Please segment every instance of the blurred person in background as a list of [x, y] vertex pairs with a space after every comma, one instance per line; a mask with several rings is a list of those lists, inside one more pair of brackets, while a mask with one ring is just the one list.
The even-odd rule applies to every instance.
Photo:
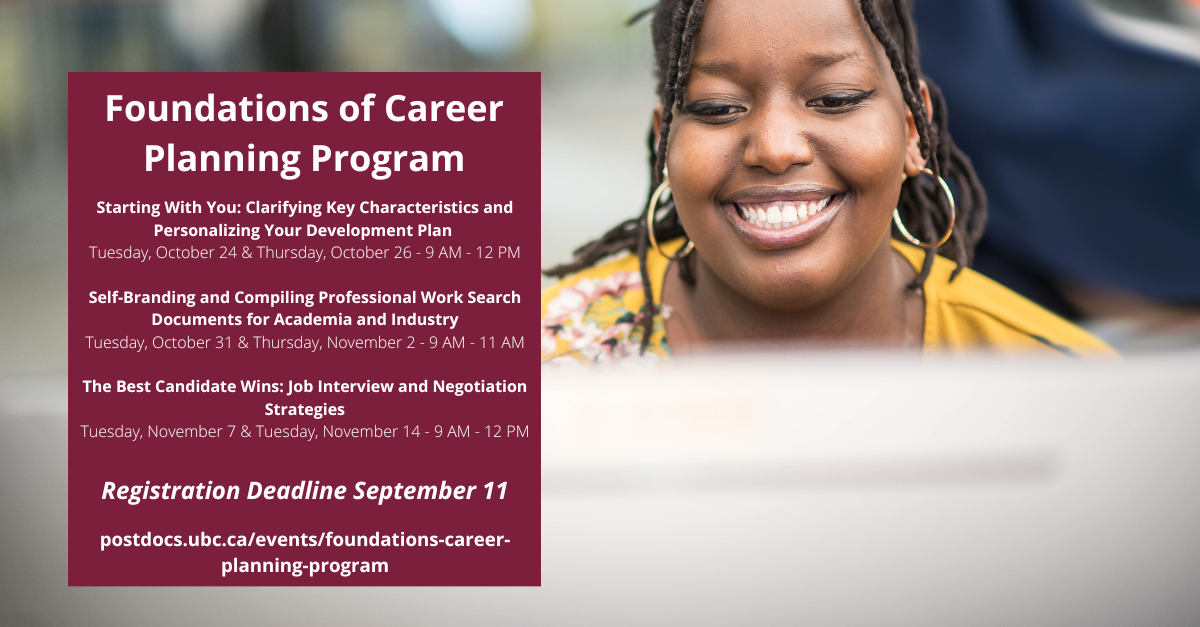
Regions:
[[989, 196], [989, 226], [978, 248], [974, 267], [1060, 315], [1083, 323], [1121, 348], [1156, 348], [1200, 343], [1200, 2], [1193, 0], [915, 0], [914, 13], [920, 36], [923, 67], [941, 86], [952, 114], [948, 127], [972, 160]]
[[776, 0], [739, 3], [734, 0], [663, 0], [650, 10], [661, 101], [649, 137], [651, 189], [643, 216], [626, 221], [577, 251], [575, 260], [546, 272], [564, 280], [543, 292], [542, 351], [544, 363], [606, 363], [640, 358], [659, 359], [724, 343], [797, 342], [935, 351], [985, 348], [1025, 353], [1111, 354], [1111, 349], [1082, 330], [968, 268], [986, 221], [986, 198], [966, 156], [956, 148], [945, 125], [946, 105], [934, 83], [923, 80], [907, 1]]

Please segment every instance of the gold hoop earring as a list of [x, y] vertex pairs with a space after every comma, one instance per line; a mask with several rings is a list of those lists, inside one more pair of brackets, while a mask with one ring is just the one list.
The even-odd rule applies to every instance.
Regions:
[[655, 215], [659, 201], [662, 195], [669, 187], [669, 180], [665, 179], [663, 181], [653, 194], [647, 209], [647, 228], [650, 245], [661, 255], [669, 259], [681, 259], [691, 253], [694, 249], [694, 242], [689, 239], [688, 244], [680, 251], [673, 256], [667, 255], [657, 242], [654, 232], [654, 225]]
[[[897, 207], [893, 212], [893, 221], [904, 238], [910, 243], [924, 249], [936, 249], [948, 241], [954, 229], [956, 213], [956, 204], [952, 193], [945, 179], [939, 176], [936, 179], [948, 199], [950, 207], [950, 220], [948, 229], [938, 242], [931, 244], [923, 243], [913, 236], [906, 228], [902, 222]], [[934, 173], [928, 168], [922, 168], [922, 172], [934, 178]]]

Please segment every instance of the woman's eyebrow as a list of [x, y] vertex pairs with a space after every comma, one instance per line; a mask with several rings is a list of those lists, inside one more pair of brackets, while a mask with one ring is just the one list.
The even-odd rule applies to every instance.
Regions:
[[736, 63], [728, 61], [699, 61], [693, 63], [692, 70], [714, 76], [721, 77], [730, 76], [738, 73], [738, 67]]
[[807, 65], [817, 68], [826, 68], [845, 61], [855, 61], [859, 64], [864, 64], [863, 55], [857, 50], [848, 50], [850, 51], [811, 54], [805, 56], [805, 61]]
[[[815, 53], [804, 56], [804, 64], [810, 68], [819, 69], [827, 68], [843, 62], [851, 61], [855, 64], [870, 67], [861, 52], [857, 50], [849, 50], [838, 52]], [[713, 61], [695, 61], [692, 66], [692, 71], [698, 72], [717, 77], [726, 77], [738, 74], [740, 69], [736, 62], [711, 60]]]

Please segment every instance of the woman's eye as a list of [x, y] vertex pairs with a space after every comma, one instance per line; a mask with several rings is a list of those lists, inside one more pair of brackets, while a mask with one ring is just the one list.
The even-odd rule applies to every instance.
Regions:
[[685, 107], [686, 111], [694, 115], [704, 117], [719, 118], [742, 112], [744, 108], [735, 105], [720, 103], [710, 103], [706, 102], [692, 104]]
[[860, 104], [876, 92], [874, 90], [865, 92], [849, 93], [839, 93], [827, 94], [806, 103], [806, 106], [826, 109], [843, 110], [852, 108], [856, 105]]

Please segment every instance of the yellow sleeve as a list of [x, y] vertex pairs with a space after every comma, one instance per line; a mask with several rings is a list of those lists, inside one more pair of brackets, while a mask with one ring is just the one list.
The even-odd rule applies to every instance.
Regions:
[[[970, 269], [965, 269], [951, 282], [950, 276], [957, 264], [938, 256], [925, 284], [926, 314], [925, 344], [927, 351], [949, 350], [953, 351], [983, 348], [1008, 353], [1051, 352], [1078, 357], [1117, 357], [1116, 352], [1104, 342], [1076, 325], [1054, 314], [989, 278]], [[893, 246], [919, 270], [924, 256], [922, 249], [894, 241]]]

